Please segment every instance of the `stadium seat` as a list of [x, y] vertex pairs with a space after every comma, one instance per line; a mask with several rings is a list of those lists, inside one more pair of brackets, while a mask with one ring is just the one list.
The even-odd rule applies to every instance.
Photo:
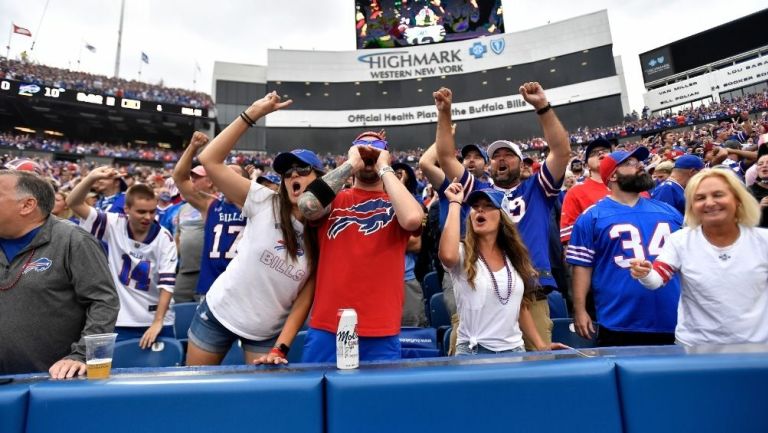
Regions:
[[401, 354], [403, 359], [414, 358], [427, 358], [440, 356], [440, 351], [437, 336], [437, 330], [433, 328], [407, 327], [402, 327], [400, 331], [399, 337], [401, 345]]
[[[585, 339], [578, 335], [573, 327], [573, 319], [567, 318], [553, 318], [552, 342], [559, 342], [574, 348], [583, 348], [596, 347], [596, 333], [591, 340]], [[598, 327], [595, 324], [595, 329]]]
[[429, 320], [430, 314], [430, 307], [429, 302], [434, 294], [442, 293], [441, 281], [439, 281], [437, 272], [433, 271], [426, 274], [421, 283], [423, 295], [423, 299], [425, 308], [425, 315]]
[[190, 302], [186, 303], [182, 303], [174, 304], [173, 307], [175, 315], [174, 329], [177, 339], [183, 342], [186, 342], [188, 338], [188, 331], [197, 308], [199, 304], [195, 302]]
[[442, 336], [441, 347], [441, 356], [449, 356], [449, 352], [451, 341], [452, 327], [443, 327], [444, 331]]
[[222, 360], [221, 365], [245, 365], [244, 352], [242, 348], [240, 340], [236, 340], [232, 345], [230, 349]]
[[557, 290], [553, 290], [548, 296], [548, 302], [550, 310], [550, 319], [561, 318], [567, 318], [569, 317], [566, 303], [561, 293]]
[[436, 293], [431, 297], [429, 302], [430, 308], [429, 320], [431, 327], [436, 328], [443, 326], [451, 326], [451, 317], [444, 303], [443, 293]]
[[130, 339], [115, 343], [112, 366], [114, 368], [151, 367], [169, 367], [182, 365], [184, 353], [181, 343], [176, 339], [171, 338], [159, 337], [154, 345], [148, 349], [141, 349], [139, 345], [140, 339]]

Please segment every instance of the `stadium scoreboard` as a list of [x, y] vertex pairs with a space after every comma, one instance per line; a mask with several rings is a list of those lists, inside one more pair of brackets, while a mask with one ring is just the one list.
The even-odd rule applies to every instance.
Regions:
[[0, 95], [22, 98], [29, 98], [73, 103], [85, 106], [100, 106], [125, 110], [162, 113], [205, 118], [209, 117], [207, 109], [168, 103], [163, 103], [101, 94], [93, 92], [74, 89], [66, 89], [57, 87], [24, 82], [3, 78], [0, 82]]

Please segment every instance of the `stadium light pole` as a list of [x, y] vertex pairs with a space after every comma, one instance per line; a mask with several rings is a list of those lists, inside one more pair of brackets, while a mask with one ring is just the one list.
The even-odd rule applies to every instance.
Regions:
[[119, 25], [117, 45], [117, 49], [115, 63], [114, 77], [119, 78], [120, 61], [121, 51], [121, 46], [123, 27], [124, 16], [125, 0], [121, 0], [121, 8]]

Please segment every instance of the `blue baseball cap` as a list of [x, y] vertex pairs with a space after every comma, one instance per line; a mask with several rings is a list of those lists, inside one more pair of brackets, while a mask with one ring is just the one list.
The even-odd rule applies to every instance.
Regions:
[[603, 158], [600, 162], [599, 172], [603, 183], [607, 186], [609, 177], [616, 171], [616, 167], [632, 157], [636, 158], [639, 161], [644, 161], [649, 157], [650, 151], [644, 147], [638, 147], [631, 152], [625, 151], [615, 151]]
[[266, 181], [274, 184], [279, 185], [281, 181], [281, 177], [275, 173], [269, 172], [257, 177], [257, 183], [260, 182]]
[[495, 189], [491, 188], [482, 189], [473, 191], [469, 194], [466, 200], [467, 205], [471, 206], [478, 200], [483, 198], [488, 199], [492, 203], [495, 208], [500, 209], [502, 208], [502, 203], [505, 197], [504, 193]]
[[689, 169], [702, 170], [704, 167], [704, 163], [700, 157], [693, 155], [684, 155], [677, 158], [674, 163], [674, 169]]
[[283, 175], [293, 164], [308, 165], [321, 174], [325, 172], [324, 165], [318, 156], [312, 151], [305, 149], [296, 149], [292, 151], [280, 153], [275, 159], [272, 166], [274, 171], [281, 175]]
[[473, 151], [477, 151], [481, 156], [487, 164], [489, 160], [488, 153], [484, 149], [479, 146], [475, 144], [468, 144], [463, 146], [461, 150], [461, 154], [462, 158], [466, 158], [468, 152]]
[[606, 139], [602, 137], [598, 137], [597, 139], [590, 141], [586, 149], [585, 154], [585, 158], [588, 159], [591, 152], [596, 148], [604, 148], [609, 151], [613, 149], [612, 144]]

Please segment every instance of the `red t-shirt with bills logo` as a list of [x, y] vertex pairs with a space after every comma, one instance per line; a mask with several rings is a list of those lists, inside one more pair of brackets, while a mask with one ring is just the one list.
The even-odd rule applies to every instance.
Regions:
[[354, 308], [358, 317], [358, 335], [368, 337], [392, 336], [399, 334], [402, 314], [405, 254], [407, 243], [411, 233], [402, 228], [398, 222], [388, 195], [382, 191], [369, 191], [354, 188], [340, 191], [333, 201], [328, 215], [320, 223], [318, 234], [320, 251], [317, 272], [313, 310], [310, 327], [335, 333], [337, 329], [337, 313], [340, 308]]

